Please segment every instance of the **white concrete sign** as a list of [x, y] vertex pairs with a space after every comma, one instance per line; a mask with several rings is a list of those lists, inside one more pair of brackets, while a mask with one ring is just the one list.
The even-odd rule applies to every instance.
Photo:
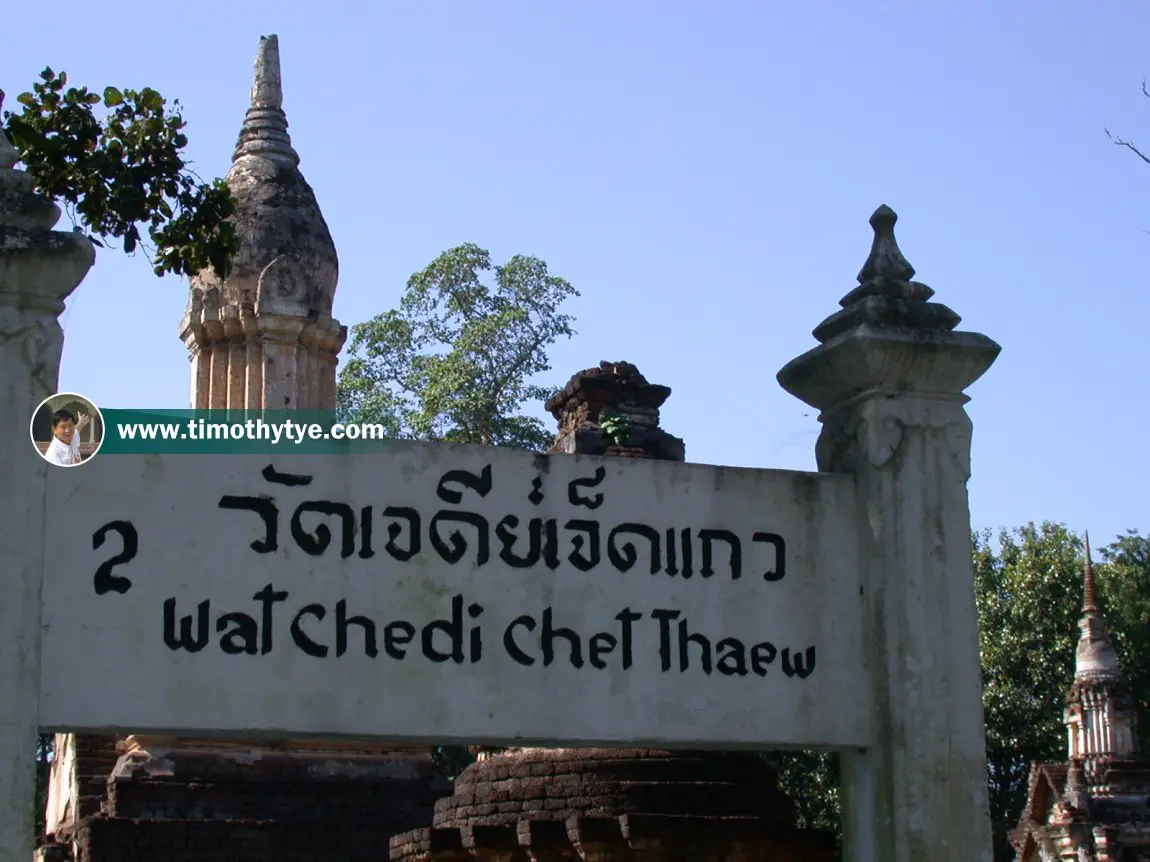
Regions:
[[591, 744], [865, 746], [872, 742], [863, 658], [863, 621], [852, 478], [845, 476], [574, 456], [545, 457], [486, 447], [394, 443], [372, 456], [108, 456], [49, 476], [40, 721], [42, 729], [383, 737], [398, 741]]

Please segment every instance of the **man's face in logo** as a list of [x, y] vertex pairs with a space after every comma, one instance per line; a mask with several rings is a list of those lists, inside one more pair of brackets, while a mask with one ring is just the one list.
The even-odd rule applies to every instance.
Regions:
[[53, 428], [55, 437], [65, 444], [70, 444], [75, 432], [75, 426], [72, 420], [67, 418], [61, 418]]

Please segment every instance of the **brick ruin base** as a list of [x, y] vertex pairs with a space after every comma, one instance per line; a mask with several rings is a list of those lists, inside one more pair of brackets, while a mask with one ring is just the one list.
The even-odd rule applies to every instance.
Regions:
[[765, 829], [754, 820], [661, 817], [652, 815], [622, 815], [618, 817], [571, 817], [563, 821], [523, 820], [512, 826], [472, 825], [457, 829], [421, 829], [391, 839], [391, 862], [453, 862], [457, 860], [497, 859], [501, 862], [548, 862], [552, 860], [641, 860], [655, 862], [830, 862], [834, 857], [834, 838], [793, 829]]
[[428, 758], [422, 761], [365, 757], [358, 762], [341, 751], [329, 758], [297, 752], [264, 752], [257, 756], [222, 757], [219, 752], [174, 751], [166, 755], [128, 754], [104, 781], [102, 798], [86, 795], [80, 820], [49, 837], [41, 851], [45, 862], [67, 859], [83, 862], [378, 862], [385, 856], [390, 836], [431, 820], [434, 802], [450, 793], [451, 784]]
[[834, 835], [794, 827], [795, 807], [779, 788], [772, 768], [754, 755], [713, 752], [675, 752], [639, 749], [518, 749], [500, 753], [470, 766], [458, 777], [454, 795], [435, 804], [434, 826], [394, 836], [390, 842], [390, 862], [449, 862], [466, 859], [533, 860], [646, 860], [671, 862], [830, 862], [836, 854]]

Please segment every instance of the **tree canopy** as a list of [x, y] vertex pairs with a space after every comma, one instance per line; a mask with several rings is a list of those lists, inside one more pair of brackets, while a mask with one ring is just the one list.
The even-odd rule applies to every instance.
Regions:
[[[129, 255], [141, 249], [149, 258], [156, 274], [190, 275], [210, 266], [223, 275], [238, 244], [232, 224], [226, 219], [234, 212], [230, 192], [222, 180], [203, 182], [182, 157], [188, 142], [178, 100], [169, 105], [163, 96], [152, 88], [136, 90], [107, 87], [100, 94], [69, 86], [67, 73], [45, 68], [31, 90], [16, 97], [23, 112], [5, 111], [3, 129], [40, 193], [62, 204], [74, 226], [99, 247], [115, 239]], [[93, 108], [105, 108], [104, 116], [98, 120]]]
[[[553, 437], [540, 420], [519, 413], [524, 404], [536, 404], [547, 397], [550, 390], [531, 381], [535, 376], [550, 369], [546, 349], [558, 339], [573, 336], [572, 317], [559, 311], [564, 301], [579, 294], [566, 280], [550, 274], [545, 261], [517, 254], [501, 266], [492, 266], [489, 252], [469, 243], [445, 251], [423, 270], [411, 276], [399, 307], [353, 327], [348, 359], [338, 379], [337, 408], [346, 421], [383, 423], [398, 438], [506, 446], [535, 450], [546, 449]], [[491, 274], [491, 285], [484, 283], [483, 275]]]

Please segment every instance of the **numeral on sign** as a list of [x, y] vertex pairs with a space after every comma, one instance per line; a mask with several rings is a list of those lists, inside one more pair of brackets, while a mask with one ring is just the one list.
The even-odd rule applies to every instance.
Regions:
[[110, 531], [117, 531], [122, 539], [123, 547], [121, 552], [101, 564], [94, 575], [93, 583], [96, 595], [103, 595], [109, 592], [124, 594], [131, 588], [132, 583], [128, 578], [111, 574], [115, 567], [129, 562], [138, 554], [138, 534], [132, 523], [126, 521], [118, 520], [104, 525], [93, 534], [93, 549], [97, 550], [102, 547]]

